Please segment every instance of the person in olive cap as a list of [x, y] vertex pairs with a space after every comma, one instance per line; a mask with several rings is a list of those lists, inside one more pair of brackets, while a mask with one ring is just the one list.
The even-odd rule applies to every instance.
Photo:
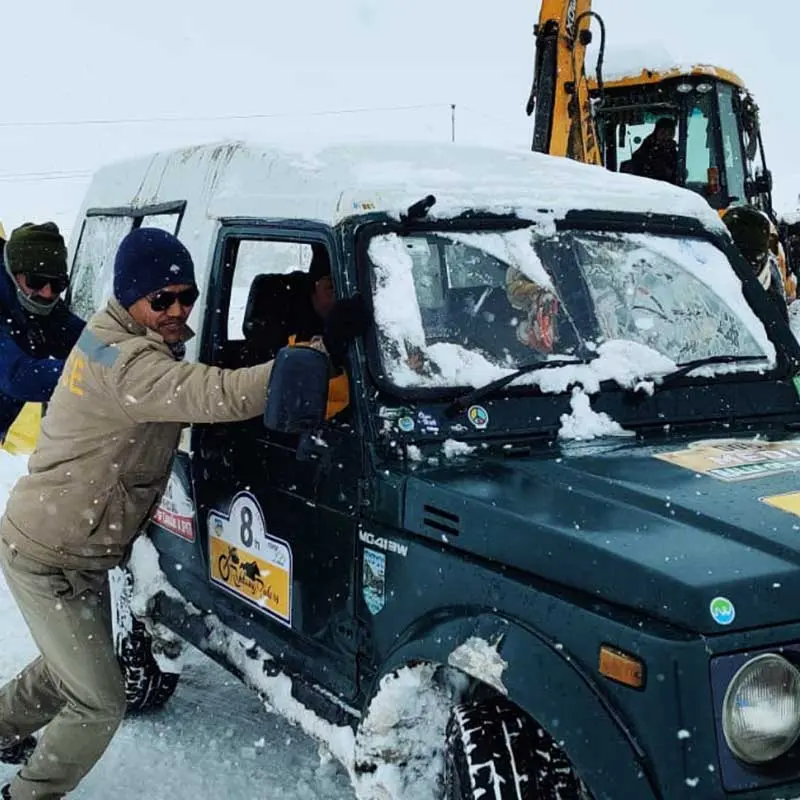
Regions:
[[783, 281], [777, 262], [770, 249], [770, 238], [771, 228], [769, 218], [761, 211], [752, 205], [738, 205], [727, 210], [722, 219], [729, 231], [734, 242], [743, 256], [751, 266], [762, 286], [774, 300], [782, 316], [788, 320], [788, 308], [783, 286]]
[[49, 400], [64, 366], [64, 361], [83, 330], [84, 322], [69, 311], [60, 297], [67, 287], [67, 248], [57, 226], [52, 221], [39, 224], [27, 223], [12, 231], [3, 249], [3, 269], [0, 278], [0, 442], [26, 402], [45, 402]]

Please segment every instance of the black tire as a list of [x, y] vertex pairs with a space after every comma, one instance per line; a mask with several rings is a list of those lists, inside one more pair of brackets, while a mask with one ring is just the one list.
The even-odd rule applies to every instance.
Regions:
[[505, 699], [500, 699], [468, 703], [454, 707], [447, 729], [444, 779], [446, 800], [468, 800], [480, 796], [501, 800], [590, 800], [588, 795], [563, 751], [551, 737]]
[[230, 576], [230, 565], [228, 556], [224, 554], [221, 554], [218, 560], [218, 566], [221, 577], [223, 581], [227, 582]]
[[140, 712], [162, 708], [173, 694], [179, 682], [179, 674], [161, 671], [152, 653], [152, 640], [140, 620], [133, 620], [132, 631], [118, 641], [117, 655], [124, 677], [128, 712]]
[[128, 712], [140, 712], [162, 708], [175, 691], [180, 677], [178, 673], [162, 671], [153, 653], [153, 641], [143, 622], [132, 616], [130, 601], [133, 588], [133, 577], [128, 570], [116, 569], [110, 572], [110, 594], [114, 647], [124, 680]]

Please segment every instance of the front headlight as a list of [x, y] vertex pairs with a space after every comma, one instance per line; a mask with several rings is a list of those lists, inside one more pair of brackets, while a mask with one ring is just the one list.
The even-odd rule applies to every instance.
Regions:
[[756, 764], [774, 760], [790, 749], [800, 735], [800, 671], [784, 658], [774, 654], [764, 654], [747, 661], [732, 678], [724, 697], [722, 712], [722, 726], [726, 742], [735, 756], [748, 763]]

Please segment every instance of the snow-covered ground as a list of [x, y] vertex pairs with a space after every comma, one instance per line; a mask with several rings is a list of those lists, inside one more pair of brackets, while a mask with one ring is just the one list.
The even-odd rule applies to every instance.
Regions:
[[[241, 800], [344, 800], [355, 797], [344, 769], [337, 762], [321, 760], [316, 742], [278, 716], [268, 713], [256, 695], [198, 651], [188, 659], [178, 690], [163, 711], [126, 719], [106, 754], [73, 795], [76, 800], [94, 800], [147, 798], [151, 800], [215, 800], [220, 797]], [[4, 682], [36, 655], [34, 644], [0, 575], [0, 684]], [[25, 459], [0, 450], [0, 508], [4, 507], [8, 493], [17, 477], [25, 471]], [[12, 777], [16, 768], [0, 765], [0, 785]]]

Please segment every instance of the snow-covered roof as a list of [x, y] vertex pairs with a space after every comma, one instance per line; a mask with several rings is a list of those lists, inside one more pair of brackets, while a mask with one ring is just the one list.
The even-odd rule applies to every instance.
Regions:
[[[681, 76], [705, 76], [719, 78], [744, 88], [744, 81], [732, 70], [715, 65], [698, 62], [685, 62], [678, 59], [659, 41], [648, 41], [634, 48], [616, 47], [610, 49], [606, 55], [603, 71], [605, 83], [610, 87], [617, 83], [637, 82], [650, 83]], [[593, 71], [590, 71], [589, 78], [592, 83], [596, 83]]]
[[710, 228], [720, 229], [719, 217], [699, 195], [662, 182], [608, 172], [601, 168], [521, 150], [507, 150], [452, 144], [407, 144], [385, 143], [345, 144], [308, 148], [283, 148], [239, 142], [227, 142], [167, 151], [110, 165], [95, 174], [84, 207], [144, 206], [184, 199], [203, 206], [206, 215], [213, 218], [233, 217], [311, 219], [334, 224], [346, 217], [376, 211], [398, 214], [430, 193], [438, 199], [430, 216], [449, 217], [465, 210], [513, 211], [526, 218], [536, 218], [547, 212], [560, 217], [569, 211], [588, 209], [642, 213], [673, 213], [699, 219]]

